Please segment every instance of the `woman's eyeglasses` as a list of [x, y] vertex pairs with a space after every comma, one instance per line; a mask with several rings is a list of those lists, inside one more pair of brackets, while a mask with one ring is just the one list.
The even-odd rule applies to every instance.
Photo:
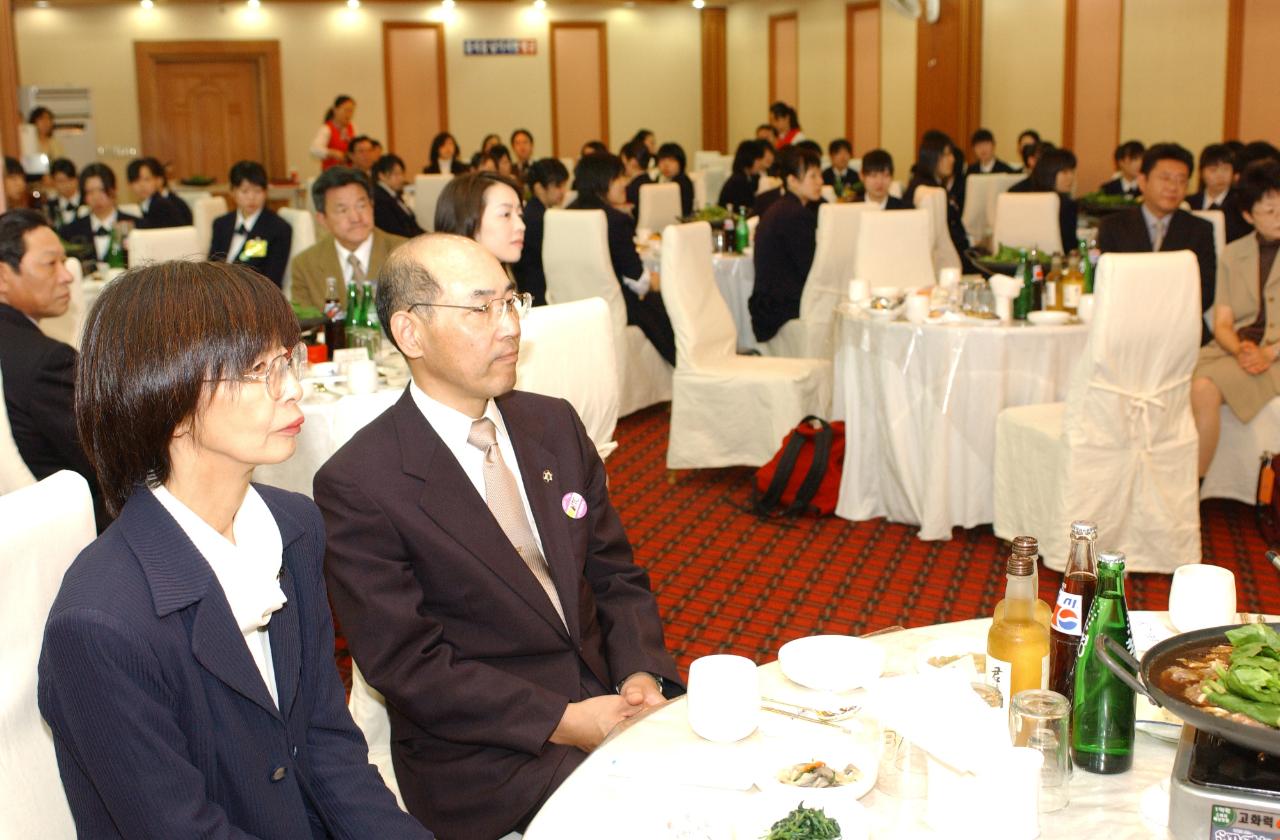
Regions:
[[291, 374], [296, 380], [301, 378], [302, 370], [307, 362], [306, 344], [300, 342], [291, 351], [279, 355], [268, 362], [259, 365], [253, 370], [236, 377], [241, 381], [260, 381], [264, 383], [269, 398], [277, 402], [282, 397], [287, 379], [286, 374]]

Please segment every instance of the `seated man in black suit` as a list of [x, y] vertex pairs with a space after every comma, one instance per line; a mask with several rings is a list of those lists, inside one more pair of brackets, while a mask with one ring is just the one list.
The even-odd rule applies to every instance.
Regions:
[[72, 161], [66, 158], [58, 158], [50, 163], [50, 174], [54, 189], [49, 199], [48, 212], [56, 227], [61, 227], [75, 220], [81, 213], [82, 200], [79, 189], [76, 166]]
[[159, 194], [173, 203], [180, 213], [183, 220], [183, 225], [193, 225], [193, 214], [187, 202], [175, 192], [170, 189], [167, 172], [162, 164], [156, 159], [156, 165], [160, 167], [161, 184]]
[[1199, 158], [1199, 171], [1200, 189], [1186, 199], [1192, 210], [1218, 210], [1224, 213], [1226, 241], [1230, 243], [1252, 232], [1254, 228], [1244, 217], [1239, 206], [1235, 189], [1235, 157], [1230, 148], [1224, 144], [1208, 144], [1202, 151]]
[[[116, 204], [116, 177], [111, 167], [99, 162], [94, 162], [84, 167], [79, 174], [79, 184], [82, 201], [89, 211], [61, 228], [59, 233], [67, 241], [85, 249], [90, 258], [99, 262], [106, 262], [113, 232], [123, 235], [123, 231], [117, 231], [117, 225], [131, 226], [139, 223], [137, 217], [118, 211]], [[93, 266], [86, 266], [86, 274], [93, 270]]]
[[[1157, 143], [1145, 152], [1137, 179], [1143, 200], [1139, 206], [1110, 214], [1100, 222], [1097, 245], [1102, 252], [1141, 252], [1191, 250], [1199, 261], [1201, 308], [1205, 312], [1212, 308], [1217, 271], [1216, 254], [1212, 224], [1179, 208], [1185, 198], [1193, 164], [1191, 152], [1174, 143]], [[1202, 321], [1202, 344], [1207, 343], [1213, 336]]]
[[291, 249], [292, 227], [266, 206], [268, 177], [262, 164], [252, 161], [239, 161], [231, 168], [229, 176], [232, 197], [237, 207], [236, 211], [222, 215], [213, 221], [209, 260], [214, 261], [237, 262], [257, 271], [281, 288]]
[[149, 229], [179, 227], [189, 223], [172, 199], [166, 197], [160, 193], [164, 182], [163, 167], [156, 158], [149, 157], [132, 160], [128, 165], [126, 173], [130, 188], [140, 207], [142, 215], [138, 223], [138, 228]]
[[1141, 141], [1131, 140], [1118, 145], [1114, 153], [1114, 161], [1119, 174], [1099, 187], [1101, 192], [1108, 195], [1126, 195], [1132, 197], [1140, 197], [1142, 193], [1139, 176], [1144, 160], [1145, 149]]
[[383, 156], [383, 148], [379, 141], [367, 135], [359, 135], [351, 140], [348, 149], [348, 155], [351, 167], [362, 171], [374, 181], [372, 172], [374, 164]]
[[875, 149], [868, 152], [863, 156], [861, 177], [865, 188], [863, 199], [866, 203], [876, 205], [885, 210], [909, 209], [910, 205], [901, 199], [888, 194], [893, 182], [894, 170], [894, 163], [890, 153], [882, 149]]
[[73, 348], [41, 333], [36, 321], [65, 314], [70, 303], [73, 278], [65, 266], [66, 256], [60, 240], [43, 215], [33, 210], [16, 209], [0, 215], [0, 365], [6, 409], [17, 448], [27, 466], [38, 480], [66, 468], [86, 477], [93, 496], [99, 531], [109, 522], [94, 472], [80, 445], [73, 412], [77, 353]]
[[969, 170], [969, 174], [985, 174], [1012, 173], [1016, 171], [1013, 167], [996, 156], [994, 134], [986, 128], [978, 128], [971, 137], [971, 150], [973, 154], [973, 161]]
[[862, 190], [859, 175], [850, 165], [853, 155], [851, 143], [846, 138], [838, 138], [829, 142], [828, 153], [831, 164], [822, 171], [823, 185], [831, 186], [838, 198], [848, 194], [852, 195]]
[[385, 154], [373, 164], [372, 171], [375, 183], [374, 194], [374, 225], [385, 232], [408, 238], [425, 233], [418, 224], [413, 210], [403, 199], [403, 191], [406, 179], [404, 161], [396, 154]]

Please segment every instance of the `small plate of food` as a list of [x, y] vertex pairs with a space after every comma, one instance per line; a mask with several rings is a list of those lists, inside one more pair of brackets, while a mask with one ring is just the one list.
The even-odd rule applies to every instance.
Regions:
[[853, 801], [867, 794], [876, 784], [882, 741], [876, 728], [867, 725], [855, 733], [845, 734], [834, 732], [828, 736], [814, 736], [799, 739], [790, 738], [784, 743], [779, 740], [777, 748], [767, 750], [756, 771], [756, 787], [767, 795], [799, 796], [813, 803], [825, 804], [834, 801]]
[[746, 830], [735, 833], [742, 840], [864, 840], [870, 836], [871, 820], [867, 811], [859, 802], [851, 801], [818, 805], [804, 799], [793, 801], [789, 798], [770, 797], [753, 804], [753, 808], [747, 819]]
[[934, 669], [959, 670], [974, 679], [980, 680], [985, 674], [985, 646], [980, 640], [972, 639], [953, 638], [936, 640], [922, 646], [916, 656], [915, 664], [918, 673], [924, 673]]

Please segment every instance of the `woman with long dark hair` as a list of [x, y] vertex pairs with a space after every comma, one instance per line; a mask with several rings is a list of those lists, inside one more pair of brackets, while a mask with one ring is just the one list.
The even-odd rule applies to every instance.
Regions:
[[423, 169], [423, 174], [449, 174], [458, 175], [469, 171], [469, 167], [459, 159], [459, 146], [453, 135], [447, 132], [440, 132], [433, 139], [430, 146], [428, 165]]
[[354, 99], [347, 95], [339, 95], [325, 113], [322, 125], [314, 137], [310, 147], [310, 154], [321, 161], [322, 171], [347, 163], [349, 144], [359, 134], [352, 121], [356, 104]]
[[1030, 185], [1026, 192], [1056, 192], [1059, 197], [1059, 222], [1063, 253], [1068, 252], [1075, 246], [1078, 220], [1078, 210], [1073, 194], [1077, 161], [1076, 156], [1070, 150], [1054, 147], [1045, 151], [1039, 156], [1029, 178]]
[[456, 177], [446, 185], [437, 202], [433, 226], [436, 232], [450, 233], [474, 239], [507, 267], [520, 260], [524, 244], [525, 229], [519, 186], [508, 177], [489, 171], [479, 171]]
[[915, 207], [915, 190], [921, 186], [939, 187], [945, 190], [947, 199], [946, 220], [949, 234], [956, 251], [960, 255], [963, 269], [966, 273], [977, 273], [964, 255], [969, 247], [967, 234], [963, 226], [960, 206], [951, 187], [957, 175], [957, 156], [955, 152], [955, 145], [945, 133], [933, 129], [924, 133], [915, 163], [911, 169], [911, 178], [904, 195], [905, 203]]

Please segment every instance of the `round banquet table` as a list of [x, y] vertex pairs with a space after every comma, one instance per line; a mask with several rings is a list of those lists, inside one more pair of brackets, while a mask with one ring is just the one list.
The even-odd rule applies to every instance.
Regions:
[[953, 526], [970, 527], [994, 521], [993, 486], [996, 417], [1006, 407], [1064, 401], [1073, 364], [1085, 349], [1088, 326], [1079, 323], [1060, 326], [999, 325], [980, 322], [915, 324], [871, 319], [847, 303], [837, 309], [834, 371], [833, 418], [846, 422], [846, 448], [836, 514], [856, 522], [877, 517], [920, 526], [920, 540], [951, 539]]
[[[759, 731], [733, 745], [704, 742], [689, 728], [684, 697], [665, 705], [603, 744], [555, 792], [524, 833], [524, 840], [692, 838], [712, 840], [744, 840], [758, 837], [761, 813], [776, 819], [787, 813], [741, 778], [741, 767], [750, 766], [773, 738]], [[1040, 816], [1041, 839], [1079, 838], [1105, 825], [1107, 840], [1168, 839], [1164, 825], [1168, 804], [1167, 788], [1176, 745], [1139, 732], [1136, 737], [1133, 769], [1123, 774], [1102, 776], [1075, 769], [1070, 784], [1070, 804], [1062, 810]], [[973, 639], [984, 645], [991, 619], [977, 619], [882, 634], [870, 639], [887, 650], [885, 675], [912, 671], [919, 648], [937, 639]], [[876, 788], [859, 800], [867, 810], [871, 838], [944, 838], [961, 834], [936, 832], [923, 823], [924, 800], [898, 800]], [[1165, 613], [1133, 611], [1135, 643], [1141, 650], [1174, 633]], [[762, 697], [819, 695], [786, 680], [775, 661], [757, 669]], [[713, 781], [718, 787], [691, 784], [690, 776]], [[825, 728], [778, 718], [793, 727]], [[855, 703], [858, 692], [838, 696]]]
[[717, 253], [711, 257], [716, 282], [733, 318], [738, 334], [737, 348], [740, 353], [760, 349], [752, 329], [748, 303], [754, 288], [754, 267], [752, 255]]

